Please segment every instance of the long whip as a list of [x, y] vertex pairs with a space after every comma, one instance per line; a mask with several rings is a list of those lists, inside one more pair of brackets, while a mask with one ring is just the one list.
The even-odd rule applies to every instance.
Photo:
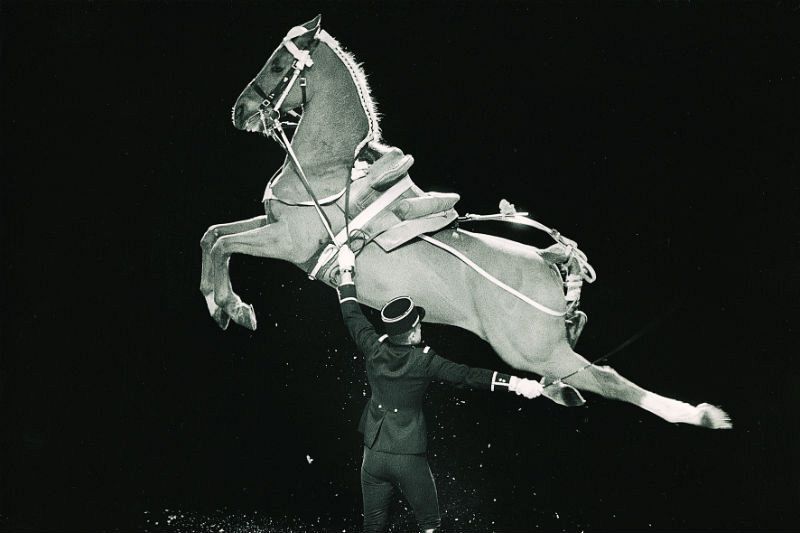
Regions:
[[682, 303], [682, 299], [673, 305], [668, 311], [654, 319], [637, 332], [610, 351], [602, 356], [592, 361], [580, 368], [564, 376], [554, 380], [544, 385], [543, 388], [547, 388], [557, 383], [559, 383], [611, 357], [639, 339], [659, 325], [679, 308]]

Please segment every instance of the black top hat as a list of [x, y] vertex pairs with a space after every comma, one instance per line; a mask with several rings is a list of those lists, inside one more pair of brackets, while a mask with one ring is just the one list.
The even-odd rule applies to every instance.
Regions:
[[385, 328], [386, 333], [390, 335], [397, 335], [408, 331], [415, 327], [425, 316], [425, 309], [419, 306], [415, 306], [413, 300], [407, 296], [401, 296], [391, 300], [382, 307], [381, 314], [381, 318]]

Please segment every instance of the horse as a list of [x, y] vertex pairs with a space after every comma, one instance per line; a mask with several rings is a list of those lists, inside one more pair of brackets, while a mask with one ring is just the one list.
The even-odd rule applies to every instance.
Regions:
[[[243, 302], [232, 288], [228, 266], [231, 255], [238, 254], [284, 260], [306, 269], [320, 249], [334, 241], [333, 233], [347, 227], [347, 209], [341, 209], [357, 155], [366, 151], [379, 154], [388, 148], [382, 141], [379, 118], [364, 72], [351, 53], [321, 27], [320, 16], [291, 29], [252, 81], [245, 87], [232, 108], [232, 123], [238, 130], [274, 137], [287, 151], [287, 158], [268, 184], [264, 197], [264, 214], [244, 220], [210, 226], [201, 239], [202, 267], [200, 288], [211, 316], [224, 330], [231, 321], [255, 331], [257, 324], [253, 307]], [[556, 270], [544, 260], [539, 249], [512, 240], [460, 230], [447, 230], [449, 245], [493, 277], [506, 281], [513, 291], [502, 290], [453, 254], [424, 239], [416, 239], [388, 253], [373, 243], [366, 243], [358, 254], [357, 275], [360, 302], [375, 309], [397, 295], [407, 295], [426, 309], [425, 322], [462, 327], [488, 342], [501, 359], [513, 368], [542, 376], [545, 397], [565, 406], [584, 404], [580, 390], [639, 406], [669, 422], [718, 429], [733, 427], [729, 415], [708, 402], [695, 405], [659, 395], [633, 383], [609, 367], [592, 363], [574, 350], [566, 335], [563, 281]], [[282, 131], [283, 118], [293, 116], [298, 119], [291, 141]], [[514, 291], [556, 312], [547, 313], [512, 295]]]

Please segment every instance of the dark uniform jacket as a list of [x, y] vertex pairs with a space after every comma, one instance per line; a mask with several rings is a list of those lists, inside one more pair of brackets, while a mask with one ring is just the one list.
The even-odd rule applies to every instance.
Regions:
[[436, 354], [430, 347], [418, 345], [395, 345], [386, 340], [387, 335], [379, 336], [373, 326], [364, 315], [357, 300], [354, 284], [344, 284], [339, 287], [339, 298], [344, 321], [352, 337], [365, 358], [367, 376], [372, 395], [362, 414], [358, 428], [364, 435], [364, 445], [371, 449], [384, 452], [400, 454], [419, 454], [427, 451], [427, 429], [422, 407], [425, 391], [432, 380], [442, 380], [457, 386], [491, 390], [509, 391], [509, 375], [455, 363]]

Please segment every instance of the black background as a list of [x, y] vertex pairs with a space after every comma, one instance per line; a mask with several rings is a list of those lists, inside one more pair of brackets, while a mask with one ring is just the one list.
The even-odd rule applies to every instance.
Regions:
[[[502, 197], [579, 241], [600, 275], [583, 293], [590, 321], [577, 348], [589, 358], [599, 357], [656, 319], [657, 327], [609, 361], [618, 371], [649, 389], [687, 401], [718, 403], [731, 413], [736, 428], [726, 432], [671, 425], [640, 409], [589, 395], [587, 407], [568, 409], [548, 403], [433, 386], [429, 394], [432, 467], [436, 475], [446, 531], [790, 529], [797, 524], [800, 503], [796, 326], [798, 285], [798, 95], [800, 91], [800, 30], [797, 2], [742, 5], [680, 3], [592, 5], [349, 3], [2, 3], [2, 28], [2, 474], [0, 524], [10, 531], [178, 530], [183, 531], [354, 531], [360, 521], [359, 436], [354, 429], [366, 389], [363, 371], [340, 320], [333, 292], [288, 263], [236, 256], [232, 262], [233, 285], [259, 315], [258, 331], [216, 328], [199, 293], [200, 237], [208, 225], [261, 215], [260, 199], [267, 178], [283, 159], [277, 145], [232, 128], [231, 104], [290, 27], [323, 13], [323, 26], [363, 61], [380, 108], [385, 141], [415, 156], [412, 176], [424, 189], [461, 192], [460, 212], [492, 213]], [[426, 339], [452, 360], [506, 369], [486, 344], [455, 328], [429, 326]], [[473, 227], [538, 245], [548, 244], [542, 235], [494, 226]], [[412, 518], [400, 504], [394, 531], [411, 530]]]

